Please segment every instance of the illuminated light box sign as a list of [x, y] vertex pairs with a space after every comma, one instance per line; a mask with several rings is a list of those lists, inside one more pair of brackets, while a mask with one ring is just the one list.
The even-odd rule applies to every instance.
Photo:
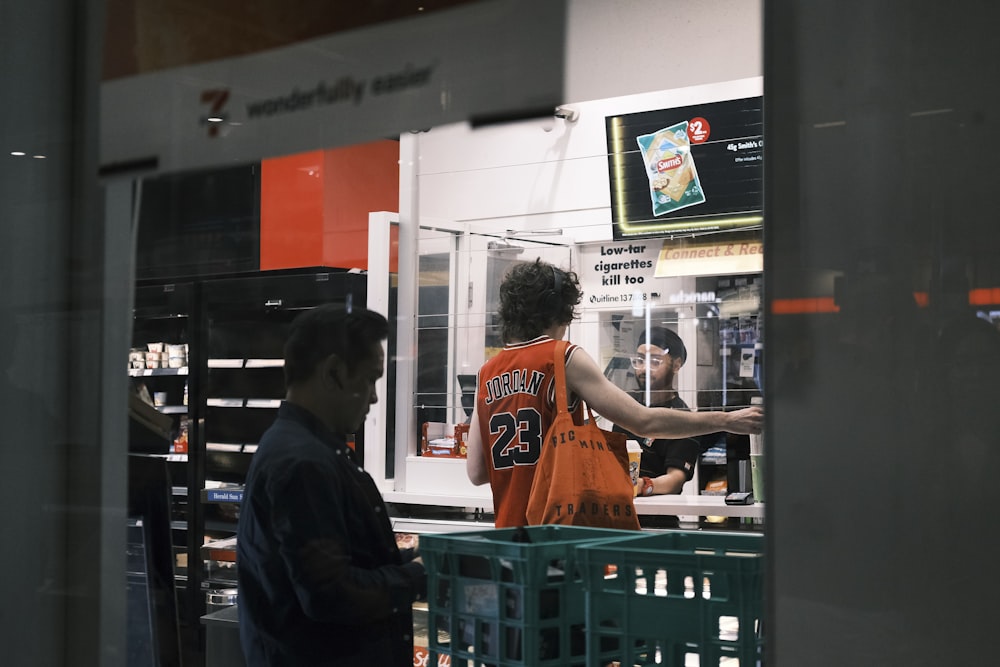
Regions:
[[613, 231], [615, 240], [700, 232], [729, 231], [761, 226], [762, 220], [763, 194], [763, 97], [757, 96], [696, 105], [606, 117]]

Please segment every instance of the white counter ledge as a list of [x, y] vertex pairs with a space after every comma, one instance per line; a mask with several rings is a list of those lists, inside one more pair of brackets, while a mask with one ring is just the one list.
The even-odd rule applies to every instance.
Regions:
[[[659, 495], [635, 498], [635, 505], [639, 515], [715, 516], [764, 518], [764, 506], [761, 502], [750, 505], [726, 505], [723, 496], [689, 495]], [[389, 491], [382, 493], [386, 502], [407, 505], [418, 505], [479, 508], [488, 513], [492, 513], [492, 498], [478, 495], [461, 495]]]
[[726, 505], [724, 496], [692, 495], [657, 495], [635, 498], [635, 506], [640, 516], [645, 515], [711, 516], [743, 517], [764, 518], [764, 503], [758, 503], [747, 505]]

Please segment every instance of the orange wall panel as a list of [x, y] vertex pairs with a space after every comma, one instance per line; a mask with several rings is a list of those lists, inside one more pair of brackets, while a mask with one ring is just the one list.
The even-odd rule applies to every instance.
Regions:
[[[325, 150], [324, 191], [325, 223], [323, 245], [324, 260], [328, 266], [367, 269], [368, 213], [375, 211], [399, 211], [399, 143], [390, 139], [353, 146]], [[393, 252], [390, 262], [392, 270], [396, 270], [396, 256]]]
[[260, 242], [260, 270], [323, 266], [323, 233], [324, 225], [323, 192], [324, 187], [323, 168], [324, 158], [323, 151], [311, 152], [264, 160], [261, 165]]
[[[368, 269], [368, 213], [375, 211], [397, 211], [399, 184], [399, 142], [391, 140], [383, 140], [354, 146], [316, 151], [262, 161], [261, 173], [261, 270], [318, 266]], [[391, 271], [397, 271], [397, 238], [394, 232], [390, 260]]]

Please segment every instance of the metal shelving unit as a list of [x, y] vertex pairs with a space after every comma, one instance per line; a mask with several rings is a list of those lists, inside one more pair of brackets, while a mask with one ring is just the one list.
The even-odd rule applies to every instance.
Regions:
[[[199, 463], [198, 503], [202, 510], [200, 529], [208, 542], [201, 550], [199, 579], [203, 589], [232, 585], [230, 564], [235, 562], [235, 536], [242, 485], [262, 433], [273, 423], [284, 394], [283, 350], [289, 324], [299, 313], [323, 303], [336, 302], [364, 306], [366, 299], [367, 277], [361, 273], [319, 268], [277, 272], [264, 272], [250, 276], [204, 281], [201, 286], [202, 304], [198, 319], [199, 347], [203, 352], [198, 410], [203, 417], [198, 423]], [[221, 560], [203, 556], [226, 556]]]
[[146, 454], [166, 460], [169, 469], [174, 580], [182, 634], [191, 646], [203, 645], [204, 631], [200, 618], [206, 613], [206, 590], [235, 587], [235, 539], [243, 481], [261, 435], [274, 420], [284, 394], [283, 348], [289, 323], [302, 311], [330, 301], [364, 306], [368, 279], [364, 273], [324, 268], [310, 268], [191, 280], [187, 282], [152, 282], [136, 286], [133, 345], [136, 350], [150, 342], [187, 344], [187, 366], [172, 368], [127, 368], [132, 382], [145, 384], [150, 393], [166, 392], [163, 403], [155, 408], [172, 419], [175, 436], [183, 419], [189, 423], [187, 452], [158, 451]]
[[[190, 424], [198, 418], [197, 408], [192, 405], [198, 379], [197, 352], [191, 344], [193, 333], [192, 324], [197, 308], [197, 286], [191, 282], [145, 283], [136, 287], [134, 304], [132, 345], [134, 349], [144, 349], [152, 342], [187, 345], [188, 363], [182, 367], [126, 368], [136, 390], [141, 382], [150, 394], [165, 393], [165, 404], [154, 406], [158, 412], [171, 418], [171, 439], [178, 438], [186, 420]], [[196, 492], [199, 486], [187, 452], [174, 452], [168, 441], [164, 450], [145, 455], [165, 460], [170, 481], [170, 553], [167, 557], [173, 566], [175, 594], [181, 633], [190, 641], [199, 636], [197, 592], [190, 587], [189, 564], [198, 558], [199, 537], [193, 528], [200, 504]], [[188, 429], [188, 449], [196, 447], [194, 428]]]

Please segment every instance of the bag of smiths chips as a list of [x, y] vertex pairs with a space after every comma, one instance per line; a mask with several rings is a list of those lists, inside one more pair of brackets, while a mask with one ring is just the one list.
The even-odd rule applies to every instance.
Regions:
[[705, 196], [700, 184], [690, 148], [687, 132], [688, 121], [684, 121], [650, 134], [638, 136], [637, 141], [645, 163], [647, 176], [649, 180], [652, 202], [653, 216], [659, 216], [686, 207], [705, 202]]

